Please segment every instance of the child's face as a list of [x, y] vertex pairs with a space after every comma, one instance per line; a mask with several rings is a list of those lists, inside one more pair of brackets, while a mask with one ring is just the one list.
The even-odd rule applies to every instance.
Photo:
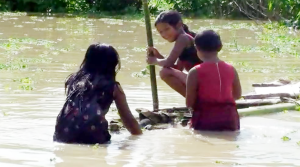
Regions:
[[157, 30], [164, 39], [170, 42], [174, 42], [177, 38], [178, 34], [178, 32], [176, 28], [167, 23], [158, 23], [156, 26], [156, 28]]

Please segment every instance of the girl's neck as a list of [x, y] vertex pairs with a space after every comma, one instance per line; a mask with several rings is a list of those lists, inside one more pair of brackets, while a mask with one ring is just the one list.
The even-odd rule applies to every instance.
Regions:
[[181, 28], [180, 30], [179, 28], [176, 39], [176, 41], [181, 34], [186, 34], [186, 32]]
[[206, 55], [204, 59], [203, 58], [203, 62], [214, 63], [220, 62], [221, 61], [218, 57], [218, 56], [214, 54], [215, 55]]

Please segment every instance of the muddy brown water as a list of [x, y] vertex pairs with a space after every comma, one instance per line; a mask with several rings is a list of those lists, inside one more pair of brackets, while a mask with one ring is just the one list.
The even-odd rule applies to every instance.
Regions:
[[[178, 126], [163, 130], [146, 131], [140, 136], [132, 136], [126, 131], [119, 134], [112, 134], [111, 144], [96, 146], [68, 145], [51, 142], [56, 117], [65, 99], [63, 84], [64, 80], [69, 74], [77, 69], [82, 60], [87, 47], [91, 42], [99, 41], [111, 44], [118, 49], [121, 58], [122, 68], [117, 77], [125, 91], [132, 112], [136, 115], [134, 109], [142, 107], [151, 109], [152, 105], [150, 83], [148, 77], [133, 78], [133, 73], [138, 72], [145, 68], [145, 50], [146, 42], [145, 27], [141, 21], [101, 19], [65, 18], [2, 14], [0, 14], [0, 64], [12, 63], [16, 69], [20, 64], [24, 63], [27, 67], [23, 69], [0, 70], [0, 167], [41, 167], [122, 166], [127, 167], [142, 166], [189, 166], [300, 166], [300, 147], [297, 143], [300, 139], [300, 115], [297, 111], [257, 117], [241, 118], [241, 129], [239, 133], [200, 133]], [[256, 82], [270, 81], [283, 77], [299, 77], [300, 60], [294, 57], [274, 58], [263, 58], [265, 53], [234, 52], [225, 47], [220, 56], [223, 60], [234, 62], [239, 73], [244, 93], [251, 91], [251, 83]], [[241, 21], [218, 20], [192, 20], [187, 24], [194, 30], [205, 27], [214, 26], [220, 33], [225, 44], [233, 41], [233, 36], [242, 45], [257, 45], [256, 35], [262, 30], [258, 27], [244, 26], [232, 29], [232, 25], [243, 25], [251, 22]], [[184, 106], [184, 99], [164, 84], [158, 77], [158, 84], [160, 108]], [[154, 39], [156, 47], [164, 54], [168, 53], [172, 45], [161, 39], [154, 29]], [[19, 79], [30, 77], [34, 83], [27, 84], [32, 91], [25, 91], [21, 89]], [[112, 111], [107, 116], [108, 120], [117, 117], [116, 112]], [[28, 40], [14, 42], [11, 38]], [[291, 139], [287, 141], [282, 141], [284, 136]], [[20, 58], [26, 59], [25, 64]]]

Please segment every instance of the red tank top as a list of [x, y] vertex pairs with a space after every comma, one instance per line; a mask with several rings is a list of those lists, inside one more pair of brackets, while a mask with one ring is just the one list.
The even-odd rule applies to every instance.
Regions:
[[223, 61], [221, 61], [217, 63], [206, 62], [196, 66], [196, 67], [198, 74], [198, 84], [199, 89], [198, 90], [198, 97], [199, 101], [212, 102], [234, 102], [234, 100], [232, 94], [232, 87], [235, 76], [234, 68], [229, 64], [228, 64]]
[[217, 63], [211, 63], [205, 62], [197, 66], [196, 67], [198, 74], [198, 88], [197, 102], [196, 107], [193, 113], [191, 125], [194, 129], [199, 130], [205, 130], [220, 131], [227, 130], [232, 131], [240, 129], [239, 116], [236, 108], [235, 101], [232, 95], [232, 88], [235, 76], [234, 68], [230, 65], [222, 61], [221, 61]]

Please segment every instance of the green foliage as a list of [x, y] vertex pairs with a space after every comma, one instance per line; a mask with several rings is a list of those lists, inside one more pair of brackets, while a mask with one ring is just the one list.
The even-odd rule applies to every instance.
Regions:
[[[53, 13], [51, 12], [60, 13], [72, 13], [76, 12], [77, 13], [91, 13], [107, 11], [119, 11], [123, 10], [126, 11], [130, 11], [140, 9], [141, 5], [141, 0], [121, 0], [123, 1], [117, 0], [17, 0], [13, 1], [9, 0], [0, 0], [0, 10], [5, 11], [19, 11], [36, 12]], [[134, 5], [134, 9], [130, 8]]]
[[[217, 18], [233, 18], [248, 17], [254, 19], [267, 19], [279, 21], [289, 26], [300, 26], [300, 0], [250, 0], [246, 1], [220, 0], [148, 0], [151, 13], [156, 14], [161, 11], [173, 9], [189, 15], [195, 16]], [[0, 0], [0, 11], [25, 11], [29, 12], [58, 13], [98, 13], [109, 12], [112, 14], [134, 14], [141, 10], [142, 4], [142, 0], [13, 0]]]
[[269, 15], [275, 17], [279, 14], [282, 17], [286, 18], [286, 22], [284, 22], [290, 26], [300, 25], [300, 1], [298, 0], [267, 0], [268, 2], [268, 7]]
[[234, 11], [234, 7], [232, 4], [232, 0], [150, 0], [150, 8], [152, 12], [157, 12], [174, 9], [186, 14], [191, 14], [195, 16], [208, 17], [218, 17], [233, 16], [237, 16], [238, 12]]

